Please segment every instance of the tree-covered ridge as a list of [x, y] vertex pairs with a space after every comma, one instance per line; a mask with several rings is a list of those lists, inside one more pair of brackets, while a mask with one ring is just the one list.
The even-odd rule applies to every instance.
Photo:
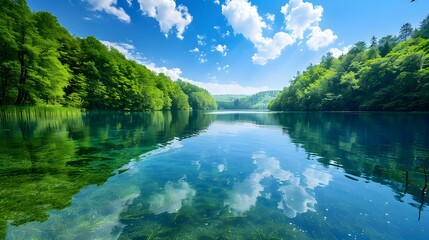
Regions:
[[[182, 110], [190, 108], [188, 97], [174, 81], [162, 74], [156, 74], [138, 63], [127, 59], [117, 49], [109, 48], [93, 37], [89, 37], [82, 39], [71, 36], [59, 23], [56, 17], [46, 12], [38, 12], [32, 13], [25, 0], [0, 0], [0, 105], [60, 105], [91, 109], [138, 110]], [[213, 103], [200, 103], [200, 105], [209, 105]], [[207, 98], [200, 98], [199, 101], [203, 101]]]
[[397, 111], [429, 111], [429, 14], [421, 23], [420, 27], [415, 30], [407, 23], [401, 27], [399, 36], [385, 36], [378, 41], [374, 36], [371, 41], [371, 45], [367, 47], [365, 42], [359, 42], [346, 54], [334, 59], [331, 53], [326, 54], [318, 65], [311, 65], [302, 73], [297, 75], [291, 82], [290, 86], [286, 87], [268, 107], [272, 110], [372, 110]]
[[215, 100], [206, 89], [204, 89], [189, 83], [181, 80], [176, 81], [176, 82], [183, 92], [188, 96], [189, 100], [190, 107], [195, 110], [213, 110], [217, 109], [217, 105]]
[[270, 102], [277, 96], [280, 91], [274, 90], [270, 90], [268, 91], [263, 91], [249, 96], [243, 95], [215, 95], [214, 97], [218, 105], [219, 109], [267, 109]]

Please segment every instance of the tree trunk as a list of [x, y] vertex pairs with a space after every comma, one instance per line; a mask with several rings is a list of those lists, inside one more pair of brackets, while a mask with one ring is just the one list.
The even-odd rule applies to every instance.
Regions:
[[20, 71], [20, 75], [18, 85], [18, 95], [15, 104], [16, 105], [20, 106], [25, 104], [24, 97], [25, 99], [26, 92], [24, 86], [26, 82], [27, 74], [27, 70], [25, 67], [25, 57], [24, 53], [18, 53], [19, 56], [18, 56], [20, 64], [21, 69]]

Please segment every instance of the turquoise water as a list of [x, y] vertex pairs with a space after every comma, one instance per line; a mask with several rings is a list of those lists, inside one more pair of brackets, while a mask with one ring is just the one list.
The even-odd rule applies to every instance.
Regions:
[[6, 239], [292, 239], [426, 239], [429, 235], [429, 212], [425, 186], [425, 172], [429, 167], [429, 114], [407, 113], [278, 113], [266, 112], [156, 113], [84, 113], [68, 112], [9, 117], [2, 116], [0, 181], [7, 187], [1, 189], [1, 206]]

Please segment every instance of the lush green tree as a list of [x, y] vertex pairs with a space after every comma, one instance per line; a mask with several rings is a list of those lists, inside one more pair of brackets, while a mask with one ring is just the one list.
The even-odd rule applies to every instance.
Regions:
[[[188, 97], [177, 84], [165, 75], [155, 73], [138, 63], [127, 59], [116, 49], [107, 47], [93, 36], [81, 39], [72, 36], [59, 23], [56, 17], [46, 12], [31, 12], [25, 0], [0, 0], [0, 105], [40, 105], [45, 104], [70, 106], [91, 109], [138, 110], [182, 110], [189, 109]], [[209, 97], [200, 95], [199, 101], [210, 101]], [[213, 108], [214, 99], [211, 104], [206, 104], [203, 108]]]
[[429, 110], [429, 39], [422, 37], [421, 31], [427, 27], [427, 23], [423, 23], [411, 39], [405, 40], [411, 35], [409, 30], [410, 26], [406, 23], [403, 27], [403, 35], [398, 39], [404, 39], [400, 43], [397, 38], [390, 36], [382, 37], [378, 43], [374, 37], [371, 42], [371, 46], [367, 49], [364, 42], [358, 42], [348, 53], [333, 60], [325, 55], [319, 65], [310, 65], [307, 70], [295, 77], [291, 82], [290, 86], [286, 88], [268, 105], [271, 110], [368, 110], [425, 111]]
[[413, 33], [413, 29], [410, 23], [405, 23], [400, 29], [400, 33], [398, 38], [403, 41], [407, 40], [412, 34]]
[[210, 94], [208, 91], [195, 85], [191, 84], [191, 83], [180, 80], [176, 81], [176, 83], [187, 96], [188, 94], [189, 100], [189, 104], [193, 110], [212, 110], [217, 109], [217, 105], [215, 100]]
[[425, 18], [420, 24], [420, 28], [416, 32], [416, 37], [429, 38], [429, 13]]
[[394, 47], [398, 42], [397, 38], [394, 37], [390, 35], [389, 35], [380, 39], [378, 43], [378, 49], [381, 56], [382, 57], [386, 56]]

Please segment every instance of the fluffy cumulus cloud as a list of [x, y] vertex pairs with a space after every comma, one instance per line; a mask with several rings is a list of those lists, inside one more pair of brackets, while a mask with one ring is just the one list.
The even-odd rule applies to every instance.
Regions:
[[[177, 6], [175, 0], [138, 0], [140, 8], [143, 14], [156, 19], [158, 22], [161, 30], [167, 38], [170, 32], [174, 27], [177, 31], [176, 36], [180, 39], [184, 39], [183, 34], [188, 25], [192, 22], [192, 16], [189, 14], [186, 6], [182, 5]], [[91, 5], [94, 11], [102, 11], [115, 16], [120, 20], [127, 23], [131, 23], [131, 18], [122, 7], [117, 7], [117, 0], [83, 0]], [[133, 0], [125, 0], [130, 8], [132, 5]]]
[[273, 14], [268, 13], [264, 16], [266, 16], [266, 19], [272, 22], [276, 21], [275, 20], [275, 15]]
[[[313, 6], [313, 4], [302, 0], [291, 0], [285, 5], [281, 9], [285, 19], [285, 32], [280, 31], [275, 33], [273, 37], [268, 37], [264, 36], [264, 29], [271, 29], [271, 25], [268, 25], [259, 14], [257, 7], [253, 5], [247, 0], [227, 0], [222, 6], [222, 13], [226, 18], [229, 24], [233, 29], [235, 34], [240, 34], [253, 43], [256, 49], [256, 53], [252, 57], [253, 64], [264, 65], [270, 60], [277, 59], [281, 54], [284, 48], [293, 44], [296, 42], [305, 38], [307, 46], [311, 50], [317, 50], [330, 44], [338, 38], [331, 29], [327, 29], [323, 30], [319, 27], [319, 23], [322, 19], [323, 9], [321, 6]], [[264, 18], [271, 23], [275, 21], [275, 14], [266, 13]]]
[[265, 65], [268, 60], [274, 60], [280, 56], [282, 51], [285, 47], [294, 43], [294, 39], [286, 33], [282, 32], [277, 32], [273, 38], [266, 38], [262, 41], [258, 43], [254, 43], [258, 51], [252, 56], [253, 63], [261, 65]]
[[129, 24], [131, 20], [129, 15], [126, 13], [124, 9], [120, 7], [116, 7], [117, 1], [118, 0], [83, 0], [88, 3], [89, 3], [94, 11], [103, 11], [109, 14], [111, 14], [115, 16], [120, 20]]
[[[279, 57], [283, 49], [288, 45], [293, 44], [294, 40], [286, 33], [282, 32], [277, 32], [273, 38], [263, 37], [263, 29], [268, 27], [259, 14], [256, 6], [252, 6], [251, 3], [246, 0], [227, 0], [223, 6], [222, 4], [222, 14], [226, 17], [229, 24], [234, 30], [234, 34], [242, 34], [245, 38], [249, 40], [254, 44], [257, 51], [252, 58], [253, 63], [260, 65], [265, 65], [268, 60], [273, 60]], [[271, 14], [269, 18], [273, 18]]]
[[304, 2], [301, 0], [291, 0], [290, 2], [281, 8], [281, 12], [284, 14], [285, 18], [286, 29], [291, 31], [292, 37], [299, 39], [303, 39], [306, 31], [310, 31], [310, 33], [307, 37], [306, 43], [309, 49], [316, 51], [320, 48], [327, 46], [337, 39], [337, 37], [331, 29], [322, 30], [319, 26], [319, 22], [322, 20], [323, 10], [322, 6], [313, 6], [313, 4], [308, 2]]
[[337, 37], [330, 28], [323, 31], [319, 28], [321, 27], [315, 26], [317, 27], [313, 27], [312, 31], [306, 43], [309, 49], [312, 50], [317, 51], [319, 48], [327, 46], [337, 39]]
[[231, 25], [234, 30], [234, 34], [241, 34], [247, 39], [253, 42], [257, 42], [263, 40], [262, 30], [267, 26], [260, 15], [258, 14], [256, 6], [252, 6], [251, 3], [246, 0], [227, 0], [223, 6], [222, 4], [222, 14], [227, 18], [229, 25]]
[[167, 38], [171, 29], [176, 28], [177, 32], [176, 36], [180, 39], [184, 39], [183, 34], [188, 25], [192, 22], [192, 16], [188, 12], [187, 7], [182, 5], [176, 6], [176, 2], [173, 0], [137, 0], [140, 6], [140, 10], [144, 13], [143, 14], [156, 19], [158, 21], [161, 30]]
[[190, 52], [195, 53], [196, 53], [200, 52], [199, 48], [195, 47], [194, 49], [190, 50]]
[[291, 30], [293, 37], [302, 39], [306, 30], [312, 26], [316, 26], [320, 22], [322, 17], [323, 9], [321, 6], [315, 6], [314, 8], [312, 3], [304, 2], [301, 0], [291, 0], [290, 2], [281, 8], [281, 12], [285, 15], [286, 29]]
[[332, 48], [328, 51], [332, 53], [333, 57], [337, 58], [344, 54], [348, 53], [348, 52], [352, 47], [352, 45], [348, 45], [350, 46], [346, 46], [341, 49], [337, 48]]
[[226, 56], [227, 52], [227, 46], [225, 45], [218, 44], [218, 45], [213, 47], [214, 50], [220, 53], [224, 56]]

